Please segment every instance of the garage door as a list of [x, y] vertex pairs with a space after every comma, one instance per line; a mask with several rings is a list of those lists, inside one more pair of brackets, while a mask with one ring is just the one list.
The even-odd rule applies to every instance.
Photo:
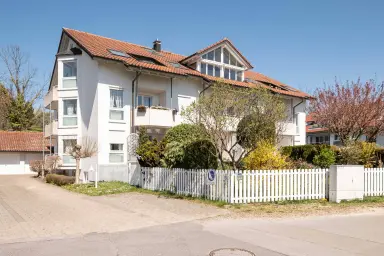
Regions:
[[18, 153], [0, 153], [0, 174], [15, 174], [24, 173], [24, 165], [20, 165], [20, 154]]

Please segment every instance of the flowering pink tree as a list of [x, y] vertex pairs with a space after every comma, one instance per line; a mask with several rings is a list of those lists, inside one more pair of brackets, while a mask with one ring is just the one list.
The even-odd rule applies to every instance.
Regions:
[[330, 132], [339, 135], [341, 142], [345, 144], [352, 141], [356, 141], [361, 135], [367, 135], [367, 140], [373, 140], [376, 136], [384, 131], [384, 83], [378, 85], [372, 80], [362, 83], [359, 78], [359, 81], [343, 84], [336, 83], [335, 85], [324, 88], [317, 89], [315, 93], [315, 99], [311, 100], [311, 104], [310, 108], [314, 119], [318, 124], [329, 129]]

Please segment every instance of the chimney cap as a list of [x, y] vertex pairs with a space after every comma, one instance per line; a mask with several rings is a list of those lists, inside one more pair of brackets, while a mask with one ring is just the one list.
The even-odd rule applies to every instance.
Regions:
[[158, 52], [162, 51], [161, 50], [161, 41], [158, 39], [156, 39], [153, 43], [153, 50], [157, 51]]

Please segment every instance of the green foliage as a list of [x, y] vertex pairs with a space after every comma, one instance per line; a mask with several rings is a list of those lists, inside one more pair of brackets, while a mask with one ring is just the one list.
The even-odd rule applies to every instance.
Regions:
[[139, 145], [143, 144], [149, 141], [150, 139], [149, 140], [149, 135], [147, 133], [147, 129], [145, 127], [141, 126], [139, 129]]
[[169, 129], [166, 134], [164, 140], [165, 138], [166, 143], [177, 142], [183, 144], [205, 138], [204, 133], [203, 127], [201, 126], [190, 124], [180, 124]]
[[12, 129], [17, 131], [28, 130], [33, 125], [35, 116], [34, 113], [33, 107], [31, 103], [25, 101], [23, 95], [18, 95], [13, 101], [12, 99], [9, 110], [8, 117], [9, 124]]
[[62, 186], [72, 184], [76, 183], [75, 182], [75, 177], [71, 176], [60, 175], [56, 174], [47, 174], [46, 177], [46, 182], [54, 184], [58, 186]]
[[339, 148], [338, 153], [338, 158], [341, 164], [363, 165], [366, 167], [373, 167], [376, 161], [376, 144], [367, 142], [354, 142], [346, 144], [348, 145]]
[[248, 155], [244, 160], [244, 164], [246, 169], [252, 170], [269, 169], [282, 169], [287, 167], [286, 156], [282, 155], [277, 149], [274, 144], [267, 141], [263, 141], [258, 144], [257, 148]]
[[313, 160], [316, 155], [320, 153], [321, 149], [326, 148], [330, 149], [330, 145], [308, 145], [290, 146], [282, 147], [281, 152], [285, 155], [289, 157], [291, 159], [295, 161], [299, 160], [303, 160], [309, 163], [313, 163]]
[[271, 120], [265, 117], [266, 114], [260, 112], [256, 112], [251, 115], [245, 116], [238, 124], [236, 133], [237, 139], [240, 145], [244, 148], [252, 148], [260, 142], [267, 140], [273, 142], [275, 141], [276, 137], [276, 128], [274, 120]]
[[184, 168], [191, 169], [216, 169], [218, 166], [218, 162], [215, 147], [209, 140], [198, 140], [185, 145], [184, 156], [183, 162]]
[[334, 151], [328, 148], [325, 148], [321, 149], [319, 154], [316, 155], [313, 159], [313, 164], [322, 168], [328, 168], [335, 163], [336, 159]]
[[163, 165], [172, 168], [185, 168], [189, 169], [194, 168], [217, 168], [217, 159], [215, 146], [206, 139], [203, 127], [197, 125], [187, 124], [181, 124], [169, 129], [164, 138], [165, 147]]
[[7, 129], [8, 123], [8, 119], [7, 121], [9, 109], [11, 102], [12, 99], [11, 96], [6, 88], [0, 83], [0, 126], [0, 130], [5, 129], [3, 130]]
[[138, 155], [138, 160], [141, 166], [146, 167], [157, 167], [161, 166], [161, 160], [163, 156], [163, 146], [161, 142], [159, 142], [155, 139], [151, 141], [149, 140], [140, 144], [136, 151]]
[[167, 143], [165, 147], [164, 154], [163, 165], [170, 168], [181, 168], [183, 167], [184, 155], [184, 144], [181, 143], [176, 141], [172, 141], [172, 142]]

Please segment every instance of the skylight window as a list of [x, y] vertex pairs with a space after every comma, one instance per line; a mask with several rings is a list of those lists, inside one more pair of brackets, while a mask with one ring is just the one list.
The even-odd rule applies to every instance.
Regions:
[[179, 63], [175, 62], [169, 62], [173, 67], [177, 68], [181, 68], [185, 69], [185, 67]]
[[110, 49], [109, 52], [114, 55], [122, 57], [131, 57], [126, 53], [121, 51], [115, 50]]
[[164, 66], [163, 64], [156, 60], [150, 57], [135, 55], [131, 55], [138, 61], [143, 62], [145, 63], [159, 65]]

